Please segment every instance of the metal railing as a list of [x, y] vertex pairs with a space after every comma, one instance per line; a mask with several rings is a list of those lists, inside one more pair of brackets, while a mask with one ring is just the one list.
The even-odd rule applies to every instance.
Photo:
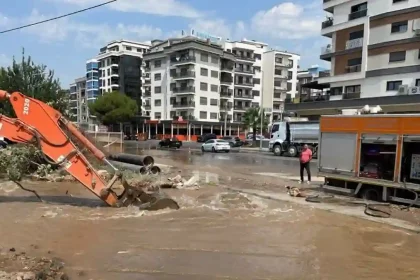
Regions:
[[194, 78], [196, 76], [194, 71], [188, 71], [186, 72], [174, 73], [172, 76], [173, 79], [184, 78], [191, 78], [189, 77]]
[[220, 90], [220, 96], [223, 97], [231, 97], [233, 93], [233, 90], [231, 89], [227, 89], [229, 90]]
[[356, 12], [350, 13], [348, 17], [349, 21], [352, 20], [363, 17], [367, 16], [367, 11], [369, 10], [365, 9], [363, 10], [361, 10]]
[[173, 108], [178, 108], [191, 107], [195, 107], [195, 102], [180, 102], [178, 103], [174, 103], [172, 104]]
[[350, 73], [361, 72], [361, 65], [355, 65], [351, 66], [346, 66], [346, 73]]
[[346, 47], [345, 45], [346, 50], [349, 49], [358, 48], [363, 46], [363, 36], [362, 38], [352, 39], [354, 40], [348, 40], [346, 43]]
[[247, 82], [240, 82], [242, 83], [238, 82], [235, 82], [235, 85], [244, 86], [248, 86], [252, 87], [255, 85], [253, 83]]
[[193, 56], [186, 56], [182, 57], [178, 60], [171, 60], [170, 63], [172, 65], [180, 64], [185, 63], [189, 63], [189, 62], [193, 63], [196, 62], [196, 58]]
[[190, 93], [195, 93], [195, 87], [191, 86], [187, 86], [189, 87], [185, 87], [173, 88], [172, 91], [174, 93], [187, 93], [192, 92]]
[[151, 97], [151, 91], [146, 91], [143, 93], [143, 97]]
[[253, 96], [251, 95], [239, 94], [235, 94], [234, 97], [237, 98], [249, 99], [253, 99]]
[[220, 82], [224, 84], [229, 84], [233, 83], [233, 77], [232, 79], [228, 79], [224, 78], [225, 79], [221, 79]]
[[328, 18], [326, 21], [322, 22], [322, 29], [328, 28], [329, 27], [333, 25], [334, 23], [332, 18]]
[[249, 61], [254, 61], [256, 60], [255, 57], [249, 57], [241, 55], [235, 54], [235, 56], [237, 59]]
[[237, 67], [236, 69], [235, 67], [235, 72], [241, 73], [252, 74], [255, 72], [251, 69], [249, 70]]
[[343, 95], [343, 99], [359, 99], [361, 94], [360, 92], [354, 92], [352, 93], [344, 93]]

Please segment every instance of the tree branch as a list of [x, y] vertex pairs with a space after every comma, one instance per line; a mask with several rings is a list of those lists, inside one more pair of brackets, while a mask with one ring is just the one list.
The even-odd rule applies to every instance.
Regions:
[[37, 198], [42, 202], [44, 203], [44, 202], [40, 196], [39, 196], [35, 190], [28, 189], [24, 187], [23, 187], [21, 183], [17, 181], [12, 181], [23, 190], [25, 191], [34, 193]]

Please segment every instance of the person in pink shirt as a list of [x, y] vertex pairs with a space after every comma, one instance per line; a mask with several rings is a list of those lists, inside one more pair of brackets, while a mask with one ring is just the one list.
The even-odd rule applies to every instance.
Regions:
[[310, 184], [311, 180], [310, 163], [310, 162], [312, 159], [312, 153], [311, 149], [308, 148], [308, 145], [305, 144], [301, 152], [300, 157], [300, 171], [301, 183], [304, 182], [304, 171], [306, 168], [308, 179], [307, 183]]

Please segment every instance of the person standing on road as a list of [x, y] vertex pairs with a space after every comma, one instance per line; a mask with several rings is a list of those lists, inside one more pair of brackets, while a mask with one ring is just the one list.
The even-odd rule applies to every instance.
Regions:
[[307, 183], [310, 184], [311, 180], [310, 163], [310, 162], [312, 159], [312, 153], [311, 149], [309, 149], [308, 145], [305, 144], [301, 152], [300, 157], [300, 175], [301, 179], [300, 183], [303, 183], [304, 181], [304, 171], [306, 168], [308, 179]]

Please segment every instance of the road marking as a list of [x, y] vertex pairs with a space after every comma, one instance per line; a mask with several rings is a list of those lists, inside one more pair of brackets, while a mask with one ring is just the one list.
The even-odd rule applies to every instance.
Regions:
[[[300, 179], [300, 177], [292, 174], [280, 173], [273, 173], [267, 172], [263, 172], [261, 173], [252, 173], [256, 175], [257, 175], [273, 177], [277, 178], [286, 179], [294, 181], [299, 181]], [[315, 182], [324, 182], [324, 177], [321, 177], [315, 176], [311, 178], [312, 180], [310, 181]]]

